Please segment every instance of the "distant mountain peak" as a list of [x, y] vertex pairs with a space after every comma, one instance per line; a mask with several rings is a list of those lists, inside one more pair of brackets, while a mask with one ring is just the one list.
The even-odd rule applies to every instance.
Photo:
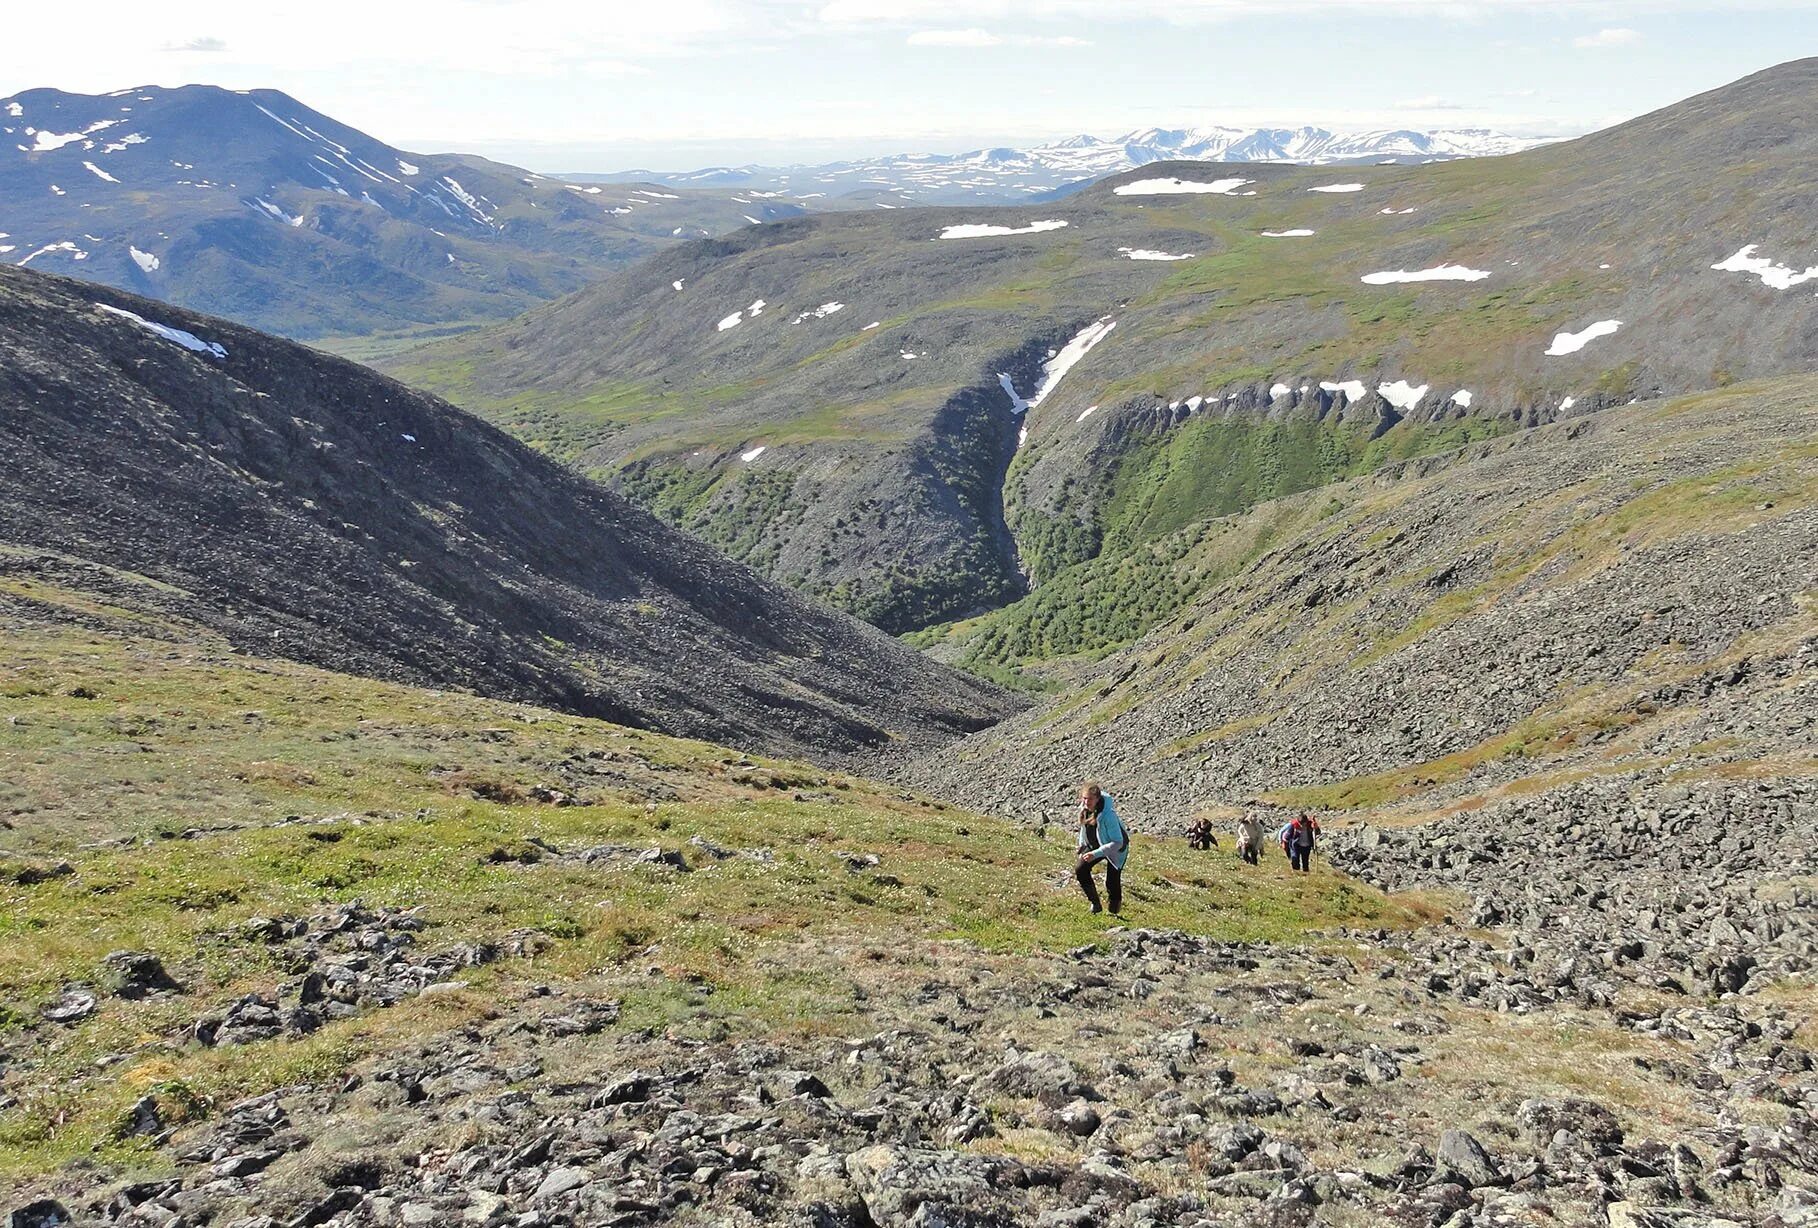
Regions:
[[1251, 129], [1214, 125], [1141, 128], [1108, 138], [1079, 134], [1025, 147], [995, 146], [942, 155], [900, 153], [814, 165], [720, 167], [653, 175], [643, 171], [586, 177], [603, 181], [653, 180], [678, 186], [711, 185], [758, 189], [811, 183], [828, 194], [901, 192], [924, 204], [1001, 203], [1025, 200], [1158, 161], [1182, 160], [1319, 164], [1420, 162], [1512, 153], [1547, 142], [1483, 129], [1334, 131], [1313, 125]]

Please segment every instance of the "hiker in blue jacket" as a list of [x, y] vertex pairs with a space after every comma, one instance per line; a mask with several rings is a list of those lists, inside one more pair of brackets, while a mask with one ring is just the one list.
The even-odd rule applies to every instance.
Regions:
[[1106, 867], [1106, 884], [1111, 914], [1121, 914], [1121, 875], [1127, 859], [1129, 838], [1110, 798], [1096, 782], [1088, 782], [1081, 790], [1078, 834], [1076, 839], [1077, 857], [1076, 877], [1095, 914], [1103, 911], [1093, 875], [1094, 867], [1102, 861]]

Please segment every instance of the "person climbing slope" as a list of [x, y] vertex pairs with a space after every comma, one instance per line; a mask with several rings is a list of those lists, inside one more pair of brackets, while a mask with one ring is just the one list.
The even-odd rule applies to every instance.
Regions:
[[1312, 853], [1321, 834], [1321, 828], [1316, 820], [1304, 811], [1282, 829], [1282, 847], [1290, 862], [1291, 869], [1300, 872], [1309, 872]]
[[1211, 819], [1203, 815], [1196, 818], [1190, 826], [1187, 841], [1190, 849], [1201, 851], [1209, 850], [1217, 846]]
[[1093, 875], [1095, 866], [1102, 861], [1106, 867], [1106, 886], [1111, 913], [1120, 915], [1122, 901], [1121, 876], [1128, 854], [1128, 835], [1111, 799], [1095, 781], [1083, 785], [1080, 796], [1079, 825], [1076, 843], [1078, 853], [1075, 875], [1095, 914], [1103, 911]]
[[1254, 866], [1259, 864], [1263, 843], [1263, 828], [1261, 820], [1251, 810], [1247, 810], [1239, 817], [1235, 834], [1239, 855], [1246, 863]]

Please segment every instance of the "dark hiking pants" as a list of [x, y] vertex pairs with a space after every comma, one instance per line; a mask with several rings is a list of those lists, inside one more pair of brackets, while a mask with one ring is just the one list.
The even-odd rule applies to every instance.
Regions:
[[1289, 852], [1291, 867], [1294, 871], [1310, 872], [1310, 863], [1312, 848], [1290, 845]]
[[1244, 845], [1241, 851], [1243, 861], [1253, 866], [1259, 864], [1260, 850], [1257, 845]]
[[[1077, 867], [1076, 878], [1095, 912], [1102, 907], [1093, 874], [1094, 866], [1098, 863], [1088, 862]], [[1106, 872], [1106, 884], [1111, 913], [1121, 913], [1121, 871], [1109, 862], [1105, 862]]]

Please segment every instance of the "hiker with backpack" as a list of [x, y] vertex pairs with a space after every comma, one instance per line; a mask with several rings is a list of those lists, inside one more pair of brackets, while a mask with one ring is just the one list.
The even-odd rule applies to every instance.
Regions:
[[1121, 914], [1121, 875], [1127, 860], [1129, 837], [1111, 799], [1096, 782], [1086, 782], [1080, 793], [1079, 825], [1076, 840], [1077, 857], [1075, 877], [1091, 905], [1091, 913], [1104, 912], [1093, 876], [1096, 865], [1103, 862], [1106, 867], [1106, 886], [1111, 914]]
[[1259, 864], [1263, 843], [1263, 828], [1261, 820], [1251, 810], [1245, 810], [1238, 819], [1235, 836], [1239, 855], [1248, 864], [1254, 866]]
[[1304, 811], [1282, 828], [1281, 837], [1282, 850], [1289, 858], [1291, 870], [1302, 872], [1310, 872], [1311, 857], [1316, 844], [1321, 835], [1321, 830], [1317, 820]]
[[1187, 840], [1189, 848], [1198, 851], [1206, 851], [1218, 846], [1210, 818], [1202, 815], [1194, 820], [1189, 829]]

